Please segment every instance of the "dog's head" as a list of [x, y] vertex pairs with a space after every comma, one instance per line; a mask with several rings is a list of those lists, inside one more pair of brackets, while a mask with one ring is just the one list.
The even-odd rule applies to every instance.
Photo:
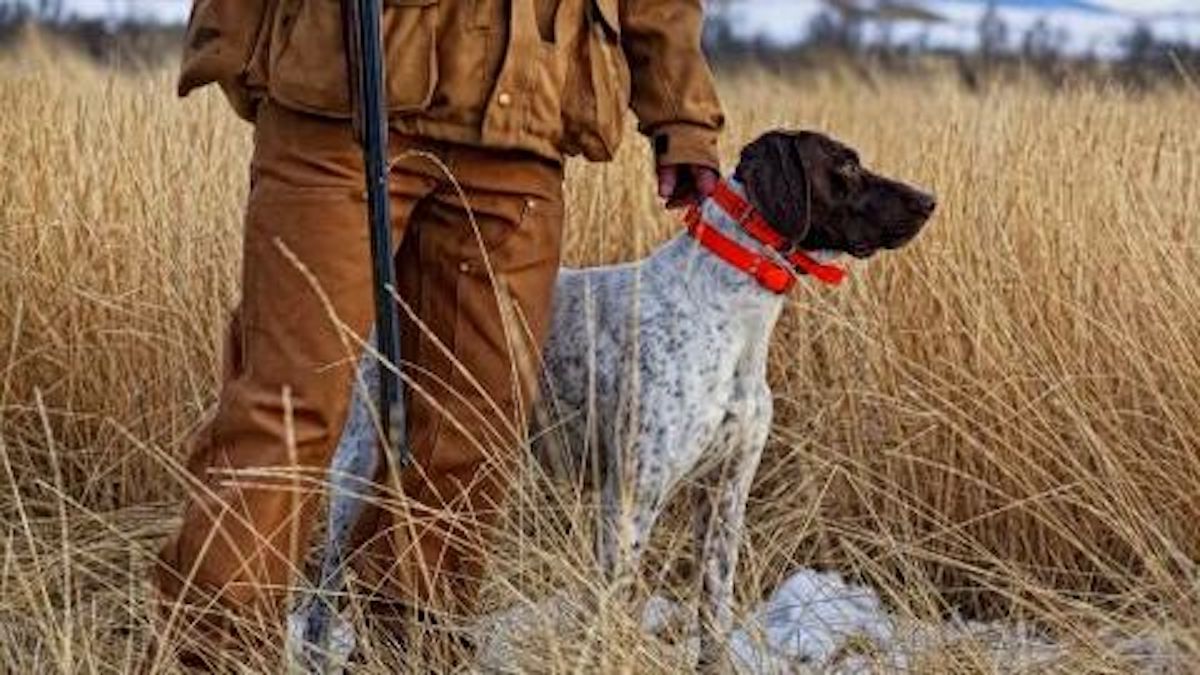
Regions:
[[735, 176], [745, 187], [749, 201], [769, 223], [792, 244], [804, 250], [827, 250], [847, 253], [865, 259], [881, 249], [896, 249], [914, 238], [933, 213], [937, 203], [933, 196], [916, 188], [874, 173], [863, 167], [856, 152], [842, 143], [820, 133], [772, 131], [744, 147]]

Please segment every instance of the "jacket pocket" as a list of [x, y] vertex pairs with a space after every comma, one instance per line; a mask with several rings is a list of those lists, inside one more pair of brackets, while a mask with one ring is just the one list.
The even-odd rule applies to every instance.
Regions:
[[[270, 49], [269, 90], [273, 99], [295, 109], [337, 117], [350, 116], [350, 79], [342, 19], [341, 0], [284, 0], [275, 18]], [[430, 104], [437, 78], [436, 40], [438, 0], [384, 0], [383, 31], [388, 111], [395, 114], [422, 110]]]
[[563, 150], [568, 154], [582, 154], [591, 161], [606, 161], [613, 157], [623, 137], [625, 112], [630, 103], [630, 71], [621, 44], [621, 29], [619, 17], [619, 0], [585, 0], [586, 5], [583, 31], [575, 45], [568, 69], [563, 101]]

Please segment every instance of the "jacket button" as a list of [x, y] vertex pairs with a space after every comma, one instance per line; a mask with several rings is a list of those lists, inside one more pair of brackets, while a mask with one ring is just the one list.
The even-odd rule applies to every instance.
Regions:
[[471, 264], [468, 262], [461, 262], [459, 265], [459, 272], [465, 274], [471, 272]]
[[500, 106], [505, 107], [509, 106], [512, 102], [512, 97], [509, 93], [505, 92], [501, 92], [497, 98], [497, 102]]

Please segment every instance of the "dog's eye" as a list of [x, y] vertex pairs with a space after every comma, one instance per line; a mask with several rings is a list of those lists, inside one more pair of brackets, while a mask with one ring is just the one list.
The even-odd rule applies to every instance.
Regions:
[[830, 180], [831, 190], [835, 198], [840, 199], [847, 197], [857, 183], [858, 177], [857, 167], [851, 164], [843, 164], [836, 170], [830, 173]]
[[830, 184], [832, 196], [836, 199], [844, 199], [849, 193], [849, 184], [845, 175], [840, 172], [832, 172], [830, 175]]

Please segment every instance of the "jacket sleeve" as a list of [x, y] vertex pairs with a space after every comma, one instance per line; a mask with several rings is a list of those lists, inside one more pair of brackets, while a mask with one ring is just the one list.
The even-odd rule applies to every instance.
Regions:
[[621, 0], [622, 43], [632, 74], [632, 107], [639, 121], [639, 130], [652, 140], [658, 164], [696, 164], [719, 169], [718, 139], [724, 120], [712, 73], [701, 50], [703, 23], [702, 0]]
[[253, 97], [245, 77], [255, 51], [273, 14], [275, 0], [194, 0], [186, 31], [177, 90], [179, 96], [185, 96], [195, 89], [215, 82], [219, 84], [238, 114], [247, 119], [253, 118]]

